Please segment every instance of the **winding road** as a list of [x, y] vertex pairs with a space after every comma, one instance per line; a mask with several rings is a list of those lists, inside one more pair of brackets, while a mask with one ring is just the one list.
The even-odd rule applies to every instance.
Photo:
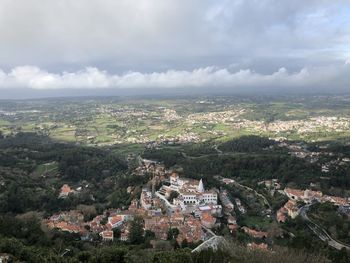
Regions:
[[323, 241], [328, 243], [328, 245], [338, 250], [340, 250], [343, 248], [350, 250], [350, 246], [341, 242], [334, 240], [326, 231], [326, 230], [314, 222], [308, 217], [307, 213], [313, 204], [309, 204], [300, 208], [300, 214], [302, 218], [306, 221], [309, 228]]

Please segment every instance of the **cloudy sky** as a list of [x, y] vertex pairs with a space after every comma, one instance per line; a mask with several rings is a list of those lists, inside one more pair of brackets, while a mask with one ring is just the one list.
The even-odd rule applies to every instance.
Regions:
[[33, 91], [37, 94], [55, 90], [57, 94], [65, 95], [70, 90], [145, 90], [157, 89], [166, 92], [170, 89], [223, 90], [229, 91], [264, 90], [272, 89], [283, 91], [303, 90], [312, 91], [350, 91], [350, 1], [345, 0], [160, 0], [14, 0], [0, 0], [0, 98], [19, 90]]

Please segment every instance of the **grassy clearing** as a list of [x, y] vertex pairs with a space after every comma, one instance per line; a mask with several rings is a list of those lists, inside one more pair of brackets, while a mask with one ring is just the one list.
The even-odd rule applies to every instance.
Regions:
[[272, 220], [271, 219], [266, 217], [252, 216], [246, 216], [241, 220], [241, 224], [251, 228], [254, 228], [263, 230], [267, 230], [270, 225], [272, 222]]
[[0, 127], [5, 126], [11, 125], [11, 122], [8, 121], [3, 119], [0, 119]]
[[37, 166], [34, 172], [35, 174], [42, 175], [44, 173], [50, 172], [54, 172], [58, 170], [58, 163], [56, 162], [50, 162], [52, 163], [41, 164]]
[[144, 145], [142, 144], [119, 144], [121, 145], [114, 146], [112, 150], [117, 154], [121, 156], [126, 156], [129, 154], [136, 154], [141, 153], [144, 149]]

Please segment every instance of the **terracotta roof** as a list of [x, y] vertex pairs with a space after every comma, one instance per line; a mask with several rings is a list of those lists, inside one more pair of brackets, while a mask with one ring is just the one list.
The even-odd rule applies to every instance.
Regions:
[[201, 220], [211, 224], [213, 224], [217, 221], [216, 220], [211, 214], [207, 213], [203, 213], [201, 219]]
[[287, 211], [285, 210], [288, 210], [284, 207], [280, 208], [277, 212], [277, 220], [280, 222], [285, 222], [287, 218], [285, 214]]
[[70, 193], [72, 191], [68, 184], [64, 184], [61, 188], [61, 193]]
[[104, 238], [113, 238], [113, 231], [107, 231], [109, 230], [101, 232], [101, 236]]
[[80, 226], [67, 223], [63, 221], [58, 223], [54, 226], [57, 228], [61, 229], [63, 231], [73, 232], [77, 233], [81, 231], [83, 229]]
[[118, 215], [114, 216], [109, 218], [109, 223], [112, 225], [114, 225], [121, 221], [123, 221], [123, 217]]
[[299, 197], [303, 197], [304, 195], [304, 191], [302, 190], [289, 188], [285, 188], [284, 192], [285, 191], [288, 194], [293, 195]]
[[256, 238], [262, 238], [267, 237], [267, 233], [265, 232], [255, 230], [244, 226], [244, 227], [241, 228], [245, 231], [244, 232]]
[[291, 211], [295, 210], [298, 210], [297, 206], [295, 201], [290, 200], [283, 206], [288, 210], [293, 210]]

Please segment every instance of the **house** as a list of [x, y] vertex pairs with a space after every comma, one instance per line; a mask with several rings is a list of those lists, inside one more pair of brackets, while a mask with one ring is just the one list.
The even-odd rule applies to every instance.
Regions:
[[247, 234], [255, 238], [257, 238], [262, 239], [267, 237], [267, 232], [259, 231], [249, 228], [245, 226], [241, 228], [243, 229], [242, 230]]
[[236, 224], [229, 224], [228, 227], [231, 234], [235, 235], [238, 228], [238, 225]]
[[322, 200], [324, 202], [328, 201], [333, 203], [334, 204], [338, 206], [345, 206], [350, 204], [350, 200], [349, 199], [335, 196], [331, 196], [325, 195]]
[[293, 219], [297, 217], [299, 214], [299, 209], [298, 209], [296, 201], [292, 200], [289, 200], [284, 206], [287, 211], [288, 215], [289, 216]]
[[238, 228], [238, 225], [235, 217], [231, 215], [230, 214], [227, 218], [227, 222], [228, 226], [229, 229], [231, 234], [235, 234]]
[[210, 213], [214, 216], [221, 216], [222, 214], [222, 206], [220, 205], [216, 205], [210, 204], [208, 205], [198, 206], [196, 210], [194, 212], [196, 217], [200, 217], [202, 214], [203, 213]]
[[200, 240], [204, 240], [204, 235], [201, 222], [193, 217], [194, 216], [189, 216], [182, 225], [178, 227], [180, 233], [177, 238], [177, 240], [180, 244], [185, 239], [189, 242], [196, 242]]
[[276, 216], [277, 220], [279, 223], [283, 223], [287, 220], [286, 213], [288, 213], [286, 208], [285, 207], [281, 207], [277, 212]]
[[128, 210], [133, 211], [137, 210], [138, 208], [139, 210], [139, 203], [137, 199], [133, 199], [131, 202], [130, 206], [129, 206]]
[[105, 230], [107, 231], [104, 231], [99, 234], [102, 238], [103, 241], [113, 241], [114, 236], [113, 235], [113, 231], [109, 230]]
[[241, 214], [245, 214], [246, 213], [246, 209], [245, 208], [242, 204], [241, 200], [239, 198], [235, 198], [235, 201], [239, 211], [240, 211]]
[[228, 215], [227, 222], [229, 224], [237, 224], [236, 218], [231, 215], [229, 217]]
[[122, 216], [118, 215], [114, 216], [108, 218], [108, 223], [111, 227], [112, 229], [120, 227], [123, 223], [124, 222], [124, 218]]
[[201, 222], [203, 226], [209, 228], [209, 229], [214, 227], [216, 222], [216, 218], [215, 218], [209, 213], [203, 213], [201, 218]]
[[235, 183], [235, 180], [228, 178], [222, 178], [221, 181], [222, 182], [226, 184], [227, 185]]
[[64, 184], [61, 188], [59, 196], [59, 198], [66, 198], [70, 193], [74, 193], [74, 189], [73, 191], [68, 184]]
[[315, 200], [321, 202], [326, 202], [328, 201], [333, 203], [336, 205], [347, 205], [350, 203], [350, 199], [336, 196], [333, 196], [323, 195], [323, 193], [319, 191], [314, 191], [307, 189], [305, 191], [297, 189], [286, 188], [285, 187], [284, 192], [290, 200], [302, 201], [308, 203], [310, 203]]
[[78, 233], [84, 231], [83, 227], [63, 221], [59, 222], [60, 223], [55, 224], [55, 228], [57, 228], [61, 230], [61, 231], [65, 231], [71, 233]]
[[285, 188], [284, 191], [288, 198], [294, 200], [299, 201], [303, 201], [304, 195], [304, 191], [302, 190], [289, 188]]
[[314, 191], [307, 189], [305, 191], [303, 190], [289, 188], [285, 188], [284, 191], [284, 192], [290, 200], [301, 201], [308, 203], [310, 203], [315, 200], [320, 201], [322, 201], [323, 196], [322, 192], [318, 191]]
[[226, 190], [222, 191], [220, 191], [219, 196], [219, 198], [223, 206], [224, 210], [224, 211], [229, 212], [233, 211], [234, 207], [233, 203], [231, 201], [228, 196], [228, 194]]
[[121, 233], [120, 236], [120, 240], [125, 242], [128, 241], [128, 233], [129, 232], [125, 231]]
[[168, 231], [170, 228], [171, 227], [169, 219], [167, 216], [157, 216], [155, 217], [148, 217], [144, 218], [144, 228], [145, 230], [149, 230], [155, 233], [156, 238], [166, 240], [167, 238]]

